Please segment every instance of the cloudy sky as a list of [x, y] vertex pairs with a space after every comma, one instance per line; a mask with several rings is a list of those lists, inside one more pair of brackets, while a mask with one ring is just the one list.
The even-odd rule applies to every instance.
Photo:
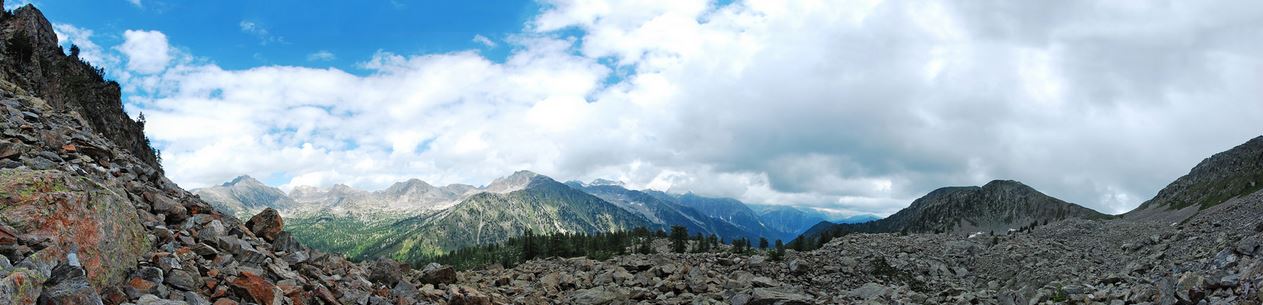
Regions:
[[34, 2], [52, 19], [64, 44], [78, 44], [87, 59], [108, 69], [124, 86], [127, 111], [147, 117], [146, 132], [160, 147], [168, 176], [187, 188], [216, 184], [246, 173], [278, 186], [347, 184], [372, 190], [413, 176], [435, 184], [462, 183], [480, 185], [523, 168], [564, 180], [617, 179], [636, 187], [734, 197], [748, 202], [813, 207], [841, 214], [890, 214], [937, 186], [980, 185], [992, 179], [1018, 179], [1049, 194], [1108, 213], [1129, 211], [1204, 158], [1263, 133], [1263, 9], [1257, 1], [686, 1], [506, 1], [472, 4], [439, 4], [400, 0], [365, 1], [349, 7], [340, 1], [256, 1], [63, 0]]

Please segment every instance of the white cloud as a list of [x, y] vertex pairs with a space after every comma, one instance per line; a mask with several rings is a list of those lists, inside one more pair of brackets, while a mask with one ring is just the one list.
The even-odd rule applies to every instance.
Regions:
[[267, 45], [275, 43], [286, 44], [284, 37], [272, 34], [266, 27], [256, 22], [247, 20], [243, 20], [239, 22], [239, 29], [245, 33], [256, 37], [259, 41], [260, 45]]
[[127, 0], [129, 3], [137, 7], [143, 7], [142, 2], [141, 0]]
[[[505, 41], [513, 50], [506, 62], [493, 62], [473, 50], [438, 54], [377, 54], [361, 66], [371, 72], [360, 77], [337, 69], [268, 66], [236, 71], [180, 60], [164, 73], [125, 80], [148, 119], [147, 132], [162, 146], [167, 174], [187, 188], [215, 184], [240, 174], [293, 176], [289, 185], [345, 183], [370, 189], [415, 176], [433, 183], [482, 183], [519, 169], [531, 169], [561, 179], [614, 178], [634, 186], [735, 197], [754, 203], [791, 204], [822, 208], [834, 213], [891, 213], [934, 188], [949, 185], [980, 185], [991, 179], [1018, 179], [1050, 194], [1106, 212], [1121, 212], [1135, 206], [1201, 159], [1260, 134], [1263, 91], [1263, 33], [1249, 30], [1263, 26], [1262, 10], [1240, 7], [1250, 2], [1184, 3], [1168, 6], [1074, 3], [1060, 5], [996, 2], [942, 3], [854, 1], [747, 1], [716, 7], [713, 1], [613, 2], [555, 1], [528, 25], [528, 30]], [[573, 28], [584, 34], [572, 41], [553, 31]], [[243, 22], [242, 31], [262, 29]]]
[[493, 48], [497, 46], [497, 44], [489, 38], [480, 34], [476, 34], [472, 39], [472, 42], [474, 42], [489, 48]]
[[78, 57], [94, 65], [105, 67], [114, 67], [118, 65], [121, 60], [116, 56], [108, 52], [92, 41], [93, 31], [68, 24], [57, 23], [53, 25], [54, 31], [58, 38], [59, 44], [64, 48], [69, 49], [72, 45], [76, 46], [81, 50]]
[[324, 50], [319, 51], [315, 52], [308, 55], [307, 58], [308, 61], [332, 61], [336, 59], [336, 55], [330, 51]]
[[170, 47], [166, 35], [158, 31], [128, 30], [124, 32], [124, 43], [116, 48], [127, 58], [126, 66], [128, 70], [146, 74], [151, 74], [163, 71], [171, 60], [172, 56]]

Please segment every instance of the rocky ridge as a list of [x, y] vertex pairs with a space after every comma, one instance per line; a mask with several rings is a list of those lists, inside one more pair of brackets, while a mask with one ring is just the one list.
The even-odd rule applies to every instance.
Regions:
[[1071, 218], [1092, 219], [1102, 219], [1110, 216], [1046, 195], [1018, 181], [996, 180], [979, 187], [946, 187], [935, 190], [916, 200], [908, 207], [884, 219], [858, 224], [835, 224], [824, 222], [807, 231], [803, 236], [817, 236], [826, 231], [836, 234], [842, 232], [892, 233], [897, 232], [923, 233], [930, 232], [971, 234], [980, 232], [987, 233], [1005, 232], [1034, 224], [1039, 224]]

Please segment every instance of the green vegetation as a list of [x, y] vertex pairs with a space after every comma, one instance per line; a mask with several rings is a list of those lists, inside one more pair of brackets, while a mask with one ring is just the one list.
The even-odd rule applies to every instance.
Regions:
[[557, 233], [541, 235], [527, 229], [520, 237], [512, 237], [501, 243], [468, 247], [435, 256], [428, 256], [412, 263], [418, 267], [433, 262], [452, 266], [462, 270], [498, 264], [508, 268], [532, 259], [554, 257], [568, 258], [573, 257], [587, 257], [592, 259], [603, 260], [618, 255], [627, 254], [629, 248], [639, 244], [639, 251], [644, 251], [655, 235], [643, 227], [630, 231], [592, 234], [574, 233]]
[[[671, 245], [671, 253], [708, 253], [718, 251], [722, 242], [716, 235], [706, 236], [697, 234], [690, 237], [686, 228], [676, 225], [670, 234], [661, 230], [653, 231], [642, 227], [629, 231], [590, 234], [578, 233], [565, 233], [537, 234], [531, 230], [527, 230], [519, 237], [512, 237], [500, 243], [466, 247], [439, 255], [430, 255], [409, 262], [419, 267], [432, 262], [453, 266], [458, 269], [465, 270], [498, 264], [504, 267], [512, 267], [532, 259], [555, 257], [565, 258], [582, 257], [599, 260], [632, 253], [647, 254], [655, 253], [652, 244], [654, 239], [669, 238]], [[739, 239], [733, 241], [730, 251], [740, 254], [752, 254], [765, 252], [778, 261], [784, 254], [784, 242], [776, 239], [777, 251], [755, 251], [751, 249], [749, 240]]]

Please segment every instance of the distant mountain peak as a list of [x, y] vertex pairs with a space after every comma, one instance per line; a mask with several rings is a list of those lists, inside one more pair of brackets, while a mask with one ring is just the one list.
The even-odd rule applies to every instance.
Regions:
[[415, 178], [413, 178], [408, 180], [394, 183], [384, 191], [389, 194], [403, 194], [409, 192], [425, 192], [436, 188], [434, 186], [422, 180]]
[[238, 185], [250, 185], [248, 186], [264, 185], [263, 183], [256, 179], [248, 175], [241, 175], [229, 181], [222, 184], [222, 186], [226, 187], [230, 187]]
[[600, 178], [593, 180], [586, 185], [593, 186], [615, 186], [624, 187], [625, 183], [621, 181], [610, 180], [608, 179]]
[[509, 176], [498, 178], [486, 187], [486, 191], [494, 193], [507, 193], [527, 188], [531, 184], [538, 179], [542, 178], [547, 179], [551, 179], [533, 172], [526, 170], [520, 170]]

